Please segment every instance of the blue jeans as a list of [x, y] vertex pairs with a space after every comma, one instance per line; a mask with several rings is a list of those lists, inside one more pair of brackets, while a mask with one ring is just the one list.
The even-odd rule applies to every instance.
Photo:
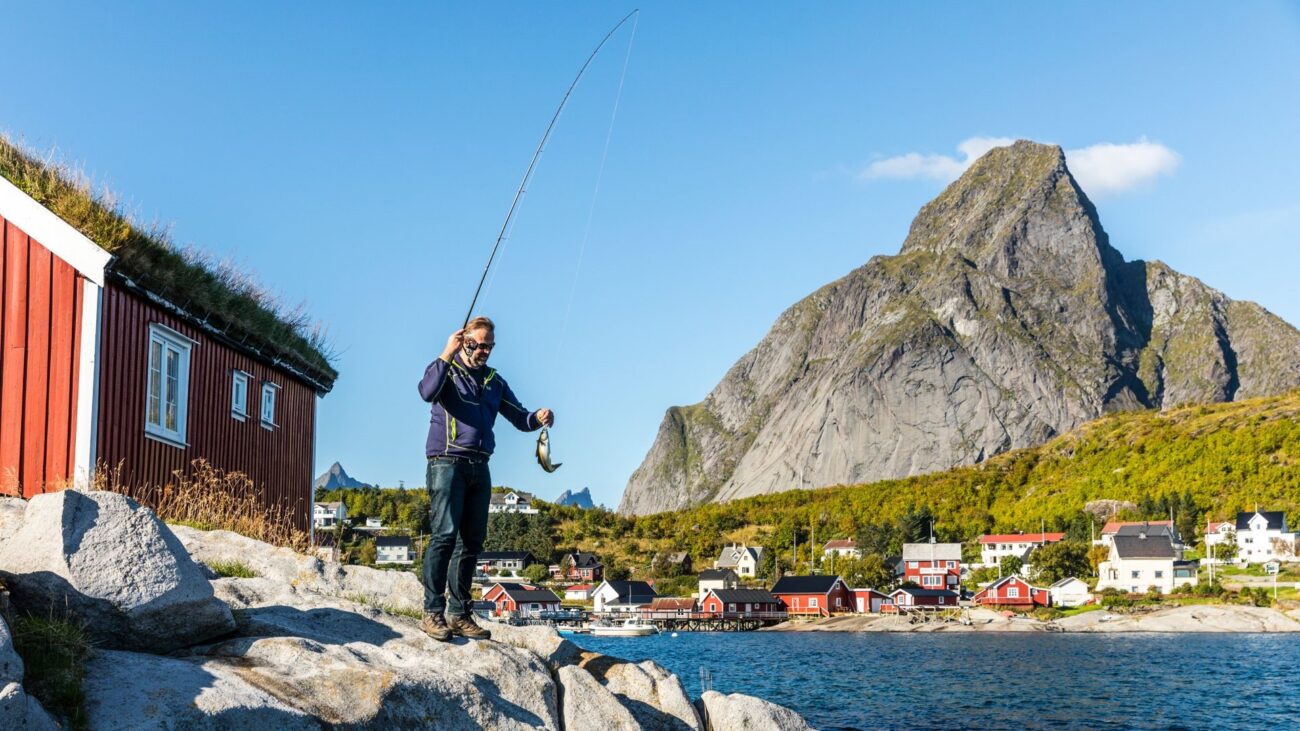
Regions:
[[[472, 611], [471, 586], [477, 559], [485, 541], [491, 492], [490, 474], [486, 463], [474, 463], [446, 458], [431, 458], [427, 464], [426, 483], [430, 504], [431, 537], [423, 558], [422, 581], [424, 588], [424, 608], [426, 613], [437, 615], [445, 612], [453, 616], [469, 616]], [[444, 595], [450, 593], [450, 602]]]

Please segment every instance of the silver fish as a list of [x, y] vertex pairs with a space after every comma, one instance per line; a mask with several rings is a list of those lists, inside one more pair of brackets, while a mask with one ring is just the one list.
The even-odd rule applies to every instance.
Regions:
[[557, 470], [561, 466], [561, 462], [552, 464], [551, 459], [551, 447], [549, 437], [549, 428], [543, 428], [540, 432], [537, 440], [536, 449], [536, 453], [537, 461], [544, 471], [551, 473]]

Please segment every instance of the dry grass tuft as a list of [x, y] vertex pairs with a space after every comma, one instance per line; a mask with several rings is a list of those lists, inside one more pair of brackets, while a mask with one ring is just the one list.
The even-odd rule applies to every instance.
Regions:
[[187, 525], [202, 530], [227, 530], [275, 545], [287, 547], [301, 553], [307, 552], [310, 542], [308, 533], [293, 527], [293, 512], [289, 506], [269, 502], [248, 476], [241, 472], [220, 470], [201, 458], [192, 463], [190, 475], [179, 469], [173, 473], [173, 482], [161, 488], [125, 485], [120, 478], [121, 466], [116, 469], [97, 468], [91, 488], [118, 492], [149, 506], [165, 522]]

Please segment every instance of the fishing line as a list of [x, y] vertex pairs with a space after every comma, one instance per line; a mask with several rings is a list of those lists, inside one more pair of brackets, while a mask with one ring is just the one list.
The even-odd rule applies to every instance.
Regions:
[[620, 104], [629, 63], [639, 21], [639, 15], [633, 22], [632, 28], [609, 125], [607, 131], [595, 185], [590, 203], [584, 234], [581, 240], [580, 249], [560, 330], [556, 341], [561, 347], [556, 350], [557, 363], [563, 351], [563, 346], [567, 332], [567, 328], [581, 270], [594, 219], [594, 213], [603, 177], [613, 131]]
[[572, 93], [576, 87], [590, 64], [606, 43], [628, 19], [639, 14], [639, 9], [635, 9], [620, 20], [606, 35], [588, 57], [566, 91], [535, 151], [517, 190], [487, 262], [464, 320], [462, 329], [467, 326], [494, 260], [501, 245], [510, 230], [515, 214], [545, 146]]

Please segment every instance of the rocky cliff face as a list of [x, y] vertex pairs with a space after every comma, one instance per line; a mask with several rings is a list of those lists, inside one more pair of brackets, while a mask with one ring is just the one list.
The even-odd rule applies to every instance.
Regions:
[[701, 404], [669, 408], [649, 455], [628, 482], [619, 511], [642, 514], [791, 489], [901, 477], [975, 463], [1006, 450], [1034, 445], [1109, 411], [1230, 400], [1272, 394], [1300, 385], [1300, 332], [1256, 304], [1235, 300], [1158, 262], [1126, 261], [1110, 244], [1094, 208], [1068, 171], [1061, 148], [1023, 141], [990, 151], [918, 214], [898, 256], [877, 256], [842, 279], [821, 288], [783, 313], [760, 343], [738, 361]]

